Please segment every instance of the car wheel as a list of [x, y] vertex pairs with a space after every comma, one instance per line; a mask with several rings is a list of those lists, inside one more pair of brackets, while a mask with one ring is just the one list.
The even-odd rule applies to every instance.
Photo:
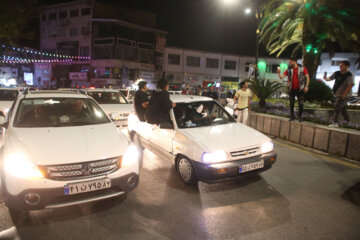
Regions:
[[192, 164], [190, 160], [187, 158], [183, 156], [181, 156], [177, 162], [177, 169], [180, 177], [183, 182], [189, 185], [196, 185], [198, 182], [199, 181], [196, 174]]
[[139, 168], [142, 169], [143, 165], [143, 153], [144, 149], [142, 145], [141, 144], [139, 136], [137, 133], [134, 133], [133, 138], [133, 142], [136, 147], [137, 147], [140, 154], [139, 159]]

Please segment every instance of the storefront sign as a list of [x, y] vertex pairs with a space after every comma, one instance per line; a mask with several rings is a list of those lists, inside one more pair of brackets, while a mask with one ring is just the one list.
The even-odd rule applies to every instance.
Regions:
[[69, 78], [72, 80], [86, 80], [87, 78], [87, 73], [85, 72], [70, 72], [69, 74]]
[[155, 72], [145, 71], [139, 71], [139, 78], [146, 79], [155, 79]]

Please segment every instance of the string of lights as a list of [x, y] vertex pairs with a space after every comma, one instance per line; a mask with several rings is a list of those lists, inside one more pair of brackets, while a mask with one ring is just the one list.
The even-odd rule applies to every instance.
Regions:
[[54, 63], [73, 62], [73, 59], [36, 59], [22, 58], [11, 56], [3, 55], [2, 59], [0, 61], [2, 63], [6, 63], [10, 64], [17, 63], [27, 64], [34, 63]]
[[88, 56], [74, 56], [58, 54], [50, 53], [42, 51], [32, 49], [22, 48], [11, 46], [7, 46], [9, 45], [2, 44], [1, 46], [3, 50], [7, 50], [14, 51], [22, 53], [32, 54], [41, 57], [50, 58], [54, 57], [52, 58], [72, 59], [81, 60], [90, 60], [90, 57]]

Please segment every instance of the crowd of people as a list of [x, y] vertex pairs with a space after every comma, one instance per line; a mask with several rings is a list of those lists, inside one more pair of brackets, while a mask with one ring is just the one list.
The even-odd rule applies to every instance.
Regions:
[[[161, 125], [168, 123], [169, 113], [171, 109], [177, 105], [170, 100], [169, 89], [169, 83], [165, 78], [158, 81], [158, 87], [149, 99], [147, 93], [148, 89], [145, 81], [139, 82], [139, 89], [136, 94], [134, 100], [135, 110], [138, 116], [139, 120]], [[295, 111], [295, 99], [297, 99], [299, 108], [298, 115], [298, 121], [303, 122], [304, 97], [311, 87], [308, 71], [305, 67], [297, 63], [296, 58], [289, 58], [289, 68], [285, 72], [281, 74], [279, 67], [277, 71], [279, 79], [287, 78], [287, 86], [289, 90], [290, 114], [289, 122], [296, 120]], [[346, 104], [352, 94], [351, 90], [354, 85], [354, 75], [349, 71], [350, 61], [341, 61], [340, 66], [340, 70], [334, 73], [329, 78], [325, 72], [324, 81], [330, 81], [335, 80], [333, 90], [335, 98], [334, 106], [335, 110], [333, 122], [329, 127], [339, 127], [339, 115], [342, 114], [345, 121], [350, 121], [346, 108]], [[246, 124], [250, 110], [250, 103], [252, 94], [248, 86], [248, 82], [244, 81], [239, 84], [239, 90], [229, 89], [225, 92], [225, 99], [231, 99], [234, 104], [234, 112], [237, 117], [237, 121]], [[187, 85], [181, 93], [188, 95], [196, 95], [209, 97], [215, 100], [219, 100], [219, 90], [213, 86], [206, 88], [199, 86], [194, 90]]]

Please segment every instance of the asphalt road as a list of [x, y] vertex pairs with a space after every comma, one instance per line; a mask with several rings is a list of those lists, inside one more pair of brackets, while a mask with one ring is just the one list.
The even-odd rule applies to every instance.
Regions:
[[0, 239], [70, 239], [288, 239], [360, 239], [360, 168], [339, 163], [327, 157], [277, 143], [278, 160], [272, 169], [257, 176], [236, 181], [231, 181], [212, 185], [201, 183], [196, 187], [191, 188], [183, 184], [177, 176], [172, 164], [166, 160], [160, 158], [145, 150], [145, 162], [138, 188], [129, 194], [125, 200], [114, 203], [109, 201], [86, 205], [54, 210], [36, 211], [14, 223], [3, 203], [0, 204]]

